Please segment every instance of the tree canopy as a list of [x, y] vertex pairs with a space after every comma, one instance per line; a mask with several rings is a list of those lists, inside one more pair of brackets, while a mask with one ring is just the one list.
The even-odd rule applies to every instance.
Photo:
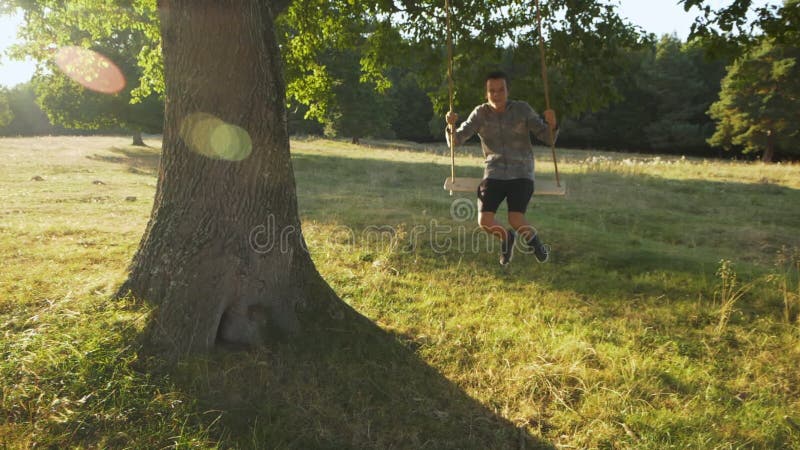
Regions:
[[[282, 55], [284, 59], [288, 98], [306, 105], [309, 117], [324, 121], [344, 114], [343, 104], [362, 104], [364, 99], [348, 99], [342, 86], [348, 85], [380, 94], [390, 87], [390, 63], [403, 59], [415, 62], [418, 82], [430, 97], [437, 113], [443, 113], [446, 105], [444, 69], [445, 12], [441, 1], [411, 2], [407, 1], [297, 0], [291, 2], [279, 22]], [[570, 114], [603, 106], [620, 96], [610, 78], [619, 69], [618, 49], [640, 44], [642, 36], [635, 27], [620, 19], [613, 4], [597, 0], [580, 1], [555, 0], [543, 3], [542, 11], [548, 43], [548, 57], [561, 85], [560, 105], [563, 113]], [[155, 0], [80, 0], [72, 2], [16, 0], [10, 3], [25, 10], [26, 24], [22, 32], [27, 42], [16, 51], [47, 62], [55, 46], [78, 45], [90, 48], [123, 35], [136, 36], [137, 57], [140, 68], [139, 81], [131, 93], [134, 100], [165, 91]], [[483, 97], [474, 82], [486, 71], [497, 67], [503, 48], [514, 47], [531, 54], [525, 62], [510, 61], [519, 75], [519, 84], [541, 88], [534, 49], [537, 37], [534, 3], [529, 1], [496, 0], [491, 2], [453, 1], [453, 28], [456, 50], [457, 89], [466, 106]], [[345, 72], [330, 56], [347, 50], [359, 63]]]
[[[615, 2], [604, 0], [581, 1], [553, 0], [540, 2], [553, 104], [573, 128], [566, 127], [561, 141], [621, 148], [689, 152], [707, 149], [705, 141], [715, 128], [705, 112], [717, 93], [723, 65], [743, 55], [767, 34], [777, 45], [796, 46], [800, 27], [798, 0], [786, 0], [783, 5], [754, 6], [751, 1], [735, 0], [716, 10], [706, 0], [683, 0], [683, 7], [699, 14], [687, 45], [672, 37], [658, 39], [618, 17]], [[271, 5], [282, 12], [276, 22], [292, 127], [355, 139], [368, 135], [387, 137], [442, 138], [442, 115], [448, 107], [447, 94], [444, 2], [440, 0], [294, 0]], [[22, 34], [27, 41], [16, 49], [16, 55], [30, 55], [43, 63], [35, 84], [40, 102], [55, 122], [85, 128], [111, 126], [155, 130], [164, 89], [162, 44], [156, 0], [79, 0], [68, 2], [49, 0], [13, 0], [5, 8], [23, 7], [26, 19]], [[503, 69], [512, 76], [512, 96], [528, 99], [536, 109], [543, 109], [534, 0], [452, 1], [456, 110], [465, 113], [484, 98], [482, 78], [488, 70]], [[130, 82], [124, 92], [114, 98], [81, 90], [52, 68], [50, 61], [56, 48], [75, 44], [110, 55], [124, 70]], [[709, 48], [715, 57], [707, 60], [702, 53]]]
[[[15, 55], [26, 54], [40, 62], [32, 83], [40, 105], [54, 124], [77, 129], [124, 129], [136, 134], [140, 132], [160, 132], [163, 125], [163, 105], [159, 92], [164, 89], [144, 89], [149, 86], [146, 72], [141, 65], [148, 60], [148, 48], [155, 43], [147, 33], [148, 27], [146, 20], [151, 12], [144, 2], [117, 2], [79, 1], [71, 2], [37, 1], [17, 3], [24, 8], [25, 20], [21, 34], [25, 37], [25, 42], [14, 50]], [[108, 95], [85, 89], [73, 81], [56, 66], [58, 50], [74, 46], [93, 50], [103, 55], [122, 72], [127, 82], [118, 94]]]
[[797, 119], [800, 108], [800, 47], [782, 45], [771, 39], [764, 39], [760, 46], [752, 50], [732, 65], [723, 81], [719, 100], [712, 105], [709, 111], [711, 116], [718, 121], [717, 130], [709, 141], [713, 145], [729, 148], [735, 145], [743, 147], [745, 152], [761, 152], [763, 161], [770, 162], [776, 150], [790, 154], [800, 154], [800, 124]]
[[745, 53], [750, 49], [759, 45], [762, 35], [770, 37], [778, 44], [800, 46], [800, 0], [784, 0], [781, 6], [770, 4], [754, 5], [752, 0], [732, 0], [725, 6], [717, 8], [712, 7], [709, 0], [680, 0], [687, 12], [696, 8], [699, 12], [691, 29], [690, 40], [697, 38], [702, 39], [707, 49], [712, 53], [724, 53], [737, 57]]

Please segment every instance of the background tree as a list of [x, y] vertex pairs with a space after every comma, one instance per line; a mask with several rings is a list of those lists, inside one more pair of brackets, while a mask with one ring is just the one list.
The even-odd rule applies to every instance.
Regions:
[[716, 99], [720, 81], [724, 74], [725, 61], [719, 58], [708, 58], [703, 48], [697, 41], [684, 43], [674, 36], [665, 35], [657, 42], [652, 38], [652, 44], [625, 51], [620, 64], [620, 71], [613, 81], [622, 99], [594, 112], [588, 112], [566, 122], [560, 140], [563, 144], [587, 147], [598, 147], [618, 150], [651, 151], [685, 154], [708, 154], [713, 151], [705, 141], [713, 133], [714, 123], [705, 113], [711, 103]]
[[305, 118], [315, 120], [323, 125], [325, 134], [332, 137], [350, 137], [356, 144], [362, 136], [389, 136], [392, 113], [385, 94], [391, 84], [383, 72], [388, 63], [378, 63], [378, 59], [389, 53], [389, 49], [382, 49], [384, 53], [379, 53], [380, 46], [393, 44], [401, 39], [388, 21], [380, 22], [370, 16], [364, 3], [311, 0], [301, 0], [292, 3], [277, 21], [287, 82], [287, 98], [305, 107]]
[[[59, 71], [54, 70], [49, 73], [36, 75], [32, 81], [38, 104], [48, 116], [50, 122], [67, 128], [83, 130], [125, 131], [133, 136], [133, 145], [144, 145], [142, 133], [160, 133], [163, 127], [164, 103], [155, 93], [145, 98], [134, 100], [131, 94], [133, 88], [129, 85], [119, 94], [109, 95], [92, 91], [84, 88]], [[139, 79], [135, 60], [122, 63], [121, 67], [127, 79]], [[110, 58], [121, 62], [120, 58]], [[110, 53], [101, 51], [105, 56]]]
[[312, 116], [324, 126], [324, 134], [330, 137], [348, 137], [354, 145], [360, 143], [360, 138], [369, 136], [378, 137], [391, 137], [391, 121], [394, 115], [390, 98], [386, 93], [386, 89], [380, 92], [374, 81], [363, 79], [360, 67], [360, 55], [354, 50], [340, 50], [327, 55], [321, 60], [327, 68], [330, 75], [335, 81], [331, 84], [328, 95], [330, 99], [325, 109], [316, 109], [318, 116]]
[[9, 94], [8, 90], [4, 88], [0, 88], [0, 128], [4, 127], [10, 123], [14, 116], [10, 106], [8, 98]]
[[677, 149], [686, 153], [695, 153], [703, 150], [706, 146], [706, 139], [710, 137], [713, 130], [713, 123], [705, 114], [709, 106], [716, 98], [719, 87], [719, 82], [724, 74], [724, 62], [718, 59], [708, 59], [704, 57], [704, 51], [696, 42], [684, 44], [676, 36], [663, 36], [657, 45], [654, 60], [647, 67], [647, 86], [655, 100], [651, 120], [642, 128], [647, 139], [650, 149], [661, 152], [673, 152]]
[[761, 45], [730, 66], [727, 74], [723, 81], [719, 100], [711, 106], [709, 113], [718, 123], [717, 130], [708, 142], [713, 145], [728, 148], [734, 145], [743, 146], [745, 153], [762, 152], [762, 161], [771, 162], [776, 150], [790, 154], [800, 154], [800, 138], [798, 116], [800, 109], [800, 48], [778, 44], [773, 40], [765, 38]]
[[391, 119], [391, 130], [397, 139], [424, 142], [433, 140], [433, 136], [430, 130], [430, 126], [433, 116], [433, 110], [430, 98], [420, 85], [416, 75], [410, 67], [393, 66], [389, 75], [393, 87], [388, 92], [390, 99], [390, 107], [394, 113]]
[[324, 134], [324, 127], [316, 120], [307, 118], [308, 108], [307, 106], [295, 100], [287, 99], [288, 117], [288, 128], [290, 135], [301, 135], [299, 136], [315, 135], [320, 136]]
[[620, 69], [613, 82], [620, 98], [609, 105], [596, 111], [589, 111], [578, 115], [573, 119], [565, 119], [562, 133], [559, 138], [559, 142], [566, 145], [594, 148], [623, 149], [642, 151], [649, 147], [649, 142], [642, 130], [655, 119], [657, 101], [651, 88], [648, 67], [652, 64], [655, 57], [655, 45], [650, 45], [643, 48], [627, 49], [620, 61]]
[[[145, 96], [134, 94], [144, 71], [139, 66], [140, 52], [152, 43], [136, 21], [144, 19], [145, 14], [136, 14], [132, 4], [128, 2], [113, 8], [108, 3], [78, 2], [30, 2], [26, 9], [26, 24], [23, 31], [27, 41], [16, 49], [15, 53], [33, 55], [39, 62], [37, 73], [32, 81], [39, 105], [47, 114], [52, 123], [69, 128], [87, 130], [124, 130], [133, 134], [133, 145], [144, 145], [141, 136], [142, 132], [159, 133], [163, 125], [163, 102], [155, 91]], [[120, 93], [110, 95], [91, 91], [74, 82], [56, 66], [52, 56], [57, 48], [74, 45], [92, 49], [110, 59], [122, 72], [128, 82]]]
[[783, 5], [765, 4], [754, 4], [749, 0], [732, 0], [725, 6], [714, 9], [709, 4], [710, 0], [679, 0], [687, 11], [699, 10], [699, 14], [691, 29], [689, 40], [697, 38], [702, 40], [706, 49], [712, 54], [720, 54], [735, 58], [760, 45], [762, 35], [774, 39], [777, 44], [795, 46], [800, 45], [800, 0], [784, 0]]
[[12, 120], [5, 126], [0, 128], [0, 135], [5, 136], [29, 136], [55, 134], [70, 134], [72, 131], [52, 125], [47, 116], [38, 105], [36, 101], [36, 96], [31, 83], [21, 83], [8, 91], [7, 99], [12, 116]]

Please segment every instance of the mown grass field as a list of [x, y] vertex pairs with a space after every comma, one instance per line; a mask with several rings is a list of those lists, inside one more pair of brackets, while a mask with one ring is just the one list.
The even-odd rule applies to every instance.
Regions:
[[[518, 253], [509, 268], [497, 265], [499, 245], [486, 239], [473, 241], [475, 225], [472, 195], [451, 197], [440, 187], [450, 168], [445, 149], [397, 142], [371, 142], [359, 147], [328, 140], [294, 140], [292, 146], [304, 232], [317, 267], [341, 297], [376, 324], [381, 333], [363, 334], [344, 329], [332, 343], [280, 342], [270, 348], [214, 352], [169, 368], [146, 356], [138, 338], [152, 306], [131, 300], [111, 300], [148, 220], [156, 181], [159, 141], [149, 140], [150, 148], [128, 147], [126, 137], [0, 139], [0, 448], [604, 448], [667, 449], [800, 448], [800, 166], [703, 160], [562, 150], [560, 167], [570, 189], [567, 198], [535, 197], [527, 215], [554, 250], [550, 264], [539, 265], [531, 254]], [[482, 163], [474, 147], [458, 155], [458, 174], [480, 176]], [[540, 177], [553, 171], [543, 148], [537, 157]]]

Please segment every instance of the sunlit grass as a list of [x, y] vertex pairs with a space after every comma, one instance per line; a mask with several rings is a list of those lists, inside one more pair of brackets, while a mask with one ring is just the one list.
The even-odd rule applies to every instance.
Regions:
[[[376, 323], [413, 356], [365, 340], [348, 348], [332, 348], [325, 358], [287, 342], [270, 349], [204, 356], [171, 371], [139, 356], [136, 337], [146, 323], [149, 307], [131, 300], [110, 301], [143, 232], [152, 205], [159, 141], [151, 140], [149, 150], [126, 147], [124, 138], [67, 138], [0, 139], [0, 251], [4, 257], [0, 280], [0, 447], [296, 447], [506, 448], [520, 443], [507, 429], [482, 416], [485, 410], [521, 429], [529, 445], [575, 448], [800, 448], [800, 370], [800, 337], [797, 300], [800, 215], [800, 166], [560, 150], [560, 169], [570, 188], [567, 198], [536, 197], [528, 214], [554, 251], [551, 263], [538, 265], [532, 255], [518, 254], [509, 269], [497, 265], [498, 247], [485, 240], [473, 250], [460, 236], [470, 236], [476, 224], [451, 218], [452, 198], [441, 188], [451, 162], [445, 146], [374, 141], [358, 147], [338, 141], [306, 139], [292, 141], [301, 215], [312, 256], [322, 274], [344, 300]], [[466, 147], [457, 156], [458, 174], [479, 176], [482, 162], [476, 147]], [[553, 175], [548, 149], [539, 148], [536, 166], [540, 176]], [[731, 303], [727, 283], [732, 275], [749, 289]], [[443, 246], [430, 232], [437, 231], [464, 247]], [[431, 393], [451, 389], [446, 402]]]

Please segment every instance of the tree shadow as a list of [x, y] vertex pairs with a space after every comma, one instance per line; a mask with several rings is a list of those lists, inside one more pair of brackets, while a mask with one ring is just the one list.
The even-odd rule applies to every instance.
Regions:
[[[330, 319], [295, 336], [278, 337], [266, 347], [243, 349], [222, 344], [210, 354], [184, 359], [176, 365], [162, 364], [157, 351], [142, 353], [139, 370], [169, 379], [183, 396], [197, 403], [198, 411], [213, 411], [209, 417], [219, 416], [219, 420], [210, 425], [213, 443], [224, 448], [394, 448], [466, 449], [554, 448], [551, 444], [531, 434], [526, 423], [516, 424], [468, 395], [465, 390], [422, 359], [414, 350], [416, 338], [387, 330], [347, 307], [344, 318]], [[325, 204], [325, 192], [353, 197], [344, 184], [328, 191], [324, 186], [335, 181], [338, 172], [348, 173], [347, 160], [333, 161], [334, 167], [308, 167], [309, 158], [299, 154], [297, 158], [303, 173], [317, 178], [314, 188], [321, 206]], [[94, 159], [157, 171], [158, 159], [146, 149], [115, 148], [113, 156], [95, 155]], [[393, 191], [401, 192], [416, 177], [418, 168], [403, 166], [392, 180], [385, 178], [380, 182], [388, 191], [381, 193], [388, 199]], [[147, 349], [151, 328], [141, 331], [142, 348]], [[359, 186], [359, 180], [351, 180], [353, 188]], [[406, 208], [405, 199], [397, 207]]]
[[185, 396], [195, 399], [200, 410], [214, 412], [219, 418], [211, 437], [221, 448], [337, 448], [494, 449], [528, 448], [553, 449], [552, 445], [534, 436], [467, 395], [465, 391], [419, 358], [412, 349], [413, 339], [384, 330], [349, 308], [343, 318], [333, 319], [318, 327], [305, 329], [300, 335], [280, 338], [264, 348], [242, 349], [221, 346], [209, 355], [185, 360], [176, 366], [141, 367], [149, 372], [168, 376]]
[[91, 160], [123, 165], [127, 166], [129, 172], [140, 174], [152, 175], [156, 174], [160, 163], [161, 153], [160, 148], [156, 148], [136, 146], [128, 146], [126, 147], [111, 147], [109, 150], [113, 155], [97, 154], [90, 155], [86, 157]]

